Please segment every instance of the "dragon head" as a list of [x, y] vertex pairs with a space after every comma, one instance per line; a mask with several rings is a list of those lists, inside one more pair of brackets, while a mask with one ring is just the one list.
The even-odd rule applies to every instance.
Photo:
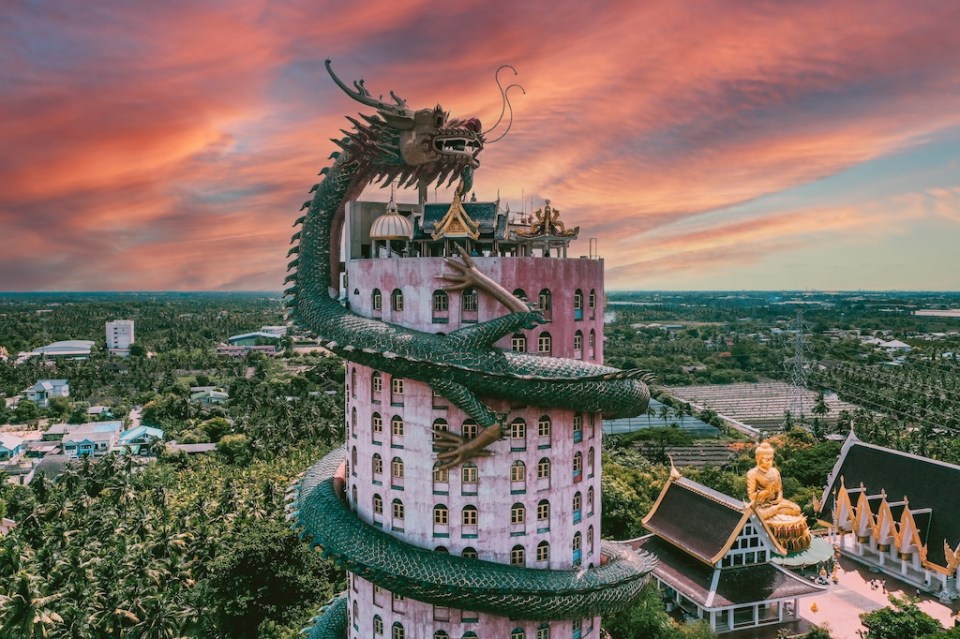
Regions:
[[484, 140], [480, 121], [476, 118], [460, 120], [451, 118], [440, 106], [415, 111], [391, 91], [392, 104], [372, 96], [360, 80], [353, 83], [355, 88], [351, 89], [335, 75], [331, 67], [331, 61], [327, 58], [325, 65], [334, 82], [354, 100], [376, 109], [376, 115], [359, 115], [363, 122], [347, 117], [354, 124], [354, 130], [342, 131], [346, 137], [335, 142], [348, 153], [349, 158], [359, 160], [370, 169], [369, 179], [386, 185], [399, 177], [400, 186], [426, 185], [436, 180], [439, 186], [446, 180], [449, 187], [458, 177], [469, 180], [473, 169], [479, 166], [478, 156], [483, 147]]

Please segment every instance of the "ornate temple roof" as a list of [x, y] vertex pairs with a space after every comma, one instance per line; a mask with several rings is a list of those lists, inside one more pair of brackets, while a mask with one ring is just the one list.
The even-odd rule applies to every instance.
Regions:
[[[769, 563], [719, 570], [695, 559], [654, 534], [631, 543], [636, 549], [650, 552], [660, 560], [653, 572], [656, 576], [687, 597], [706, 608], [723, 608], [779, 599], [788, 599], [818, 593], [824, 589], [802, 579], [780, 567]], [[700, 528], [710, 528], [701, 524]], [[715, 572], [717, 577], [714, 585]]]
[[[724, 554], [750, 515], [742, 502], [685, 478], [674, 476], [667, 483], [653, 507], [643, 521], [644, 526], [658, 536], [706, 564], [713, 565]], [[708, 527], [702, 522], [711, 522]]]
[[[467, 217], [475, 224], [479, 235], [503, 240], [506, 236], [507, 220], [507, 215], [499, 209], [497, 202], [461, 202], [460, 204]], [[425, 204], [422, 220], [416, 225], [415, 234], [415, 239], [431, 239], [431, 235], [444, 219], [451, 207], [447, 204]]]
[[908, 508], [919, 539], [926, 547], [926, 561], [945, 569], [949, 562], [944, 549], [944, 541], [954, 547], [960, 542], [960, 510], [957, 506], [956, 488], [960, 483], [960, 466], [862, 442], [852, 433], [845, 442], [819, 504], [818, 515], [822, 520], [832, 522], [836, 504], [847, 519], [857, 516], [860, 499], [870, 515], [865, 512], [860, 513], [859, 518], [867, 521], [870, 527], [879, 526], [884, 517], [891, 517], [899, 525], [904, 519], [904, 511]]

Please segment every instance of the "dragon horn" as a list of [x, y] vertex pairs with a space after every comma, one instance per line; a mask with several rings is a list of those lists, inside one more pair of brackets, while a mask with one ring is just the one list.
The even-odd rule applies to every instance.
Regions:
[[389, 113], [394, 113], [406, 110], [406, 105], [404, 101], [396, 97], [391, 90], [391, 95], [397, 103], [397, 105], [391, 105], [374, 98], [365, 87], [362, 80], [354, 83], [356, 90], [351, 89], [342, 81], [336, 76], [332, 69], [330, 58], [324, 60], [325, 67], [333, 80], [349, 97], [361, 103]]

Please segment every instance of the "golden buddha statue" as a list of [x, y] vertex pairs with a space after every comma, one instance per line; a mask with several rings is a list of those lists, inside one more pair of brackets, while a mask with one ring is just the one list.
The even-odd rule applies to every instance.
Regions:
[[756, 466], [747, 472], [747, 492], [751, 507], [784, 548], [789, 552], [796, 552], [806, 549], [810, 543], [810, 534], [800, 507], [795, 503], [783, 497], [782, 479], [779, 470], [773, 466], [774, 449], [768, 442], [762, 442], [755, 451]]

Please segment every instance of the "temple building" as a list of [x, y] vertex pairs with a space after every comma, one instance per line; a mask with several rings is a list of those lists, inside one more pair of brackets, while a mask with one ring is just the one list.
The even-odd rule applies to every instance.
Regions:
[[659, 561], [653, 574], [666, 599], [668, 610], [680, 608], [685, 618], [705, 621], [717, 634], [748, 630], [762, 626], [787, 625], [797, 622], [800, 598], [818, 594], [824, 589], [769, 561], [776, 555], [787, 555], [787, 550], [768, 521], [764, 520], [751, 505], [685, 478], [673, 468], [670, 477], [643, 523], [653, 533], [632, 542], [634, 547], [652, 553]]
[[960, 512], [955, 491], [960, 484], [960, 466], [862, 442], [851, 432], [844, 444], [835, 466], [828, 477], [827, 485], [816, 507], [819, 518], [833, 530], [833, 542], [843, 554], [874, 569], [898, 578], [946, 600], [958, 597], [958, 579], [960, 575]]
[[[361, 520], [414, 547], [507, 565], [552, 570], [600, 566], [600, 414], [491, 401], [493, 409], [508, 415], [503, 439], [489, 447], [492, 454], [446, 470], [438, 459], [434, 428], [475, 437], [478, 428], [468, 415], [421, 382], [394, 377], [368, 366], [348, 364], [346, 411], [349, 472], [345, 475], [346, 500]], [[473, 289], [444, 291], [442, 276], [451, 269], [446, 260], [464, 249], [480, 270], [540, 311], [550, 322], [505, 336], [494, 345], [504, 350], [596, 362], [603, 362], [603, 315], [598, 303], [604, 293], [602, 260], [544, 258], [566, 255], [569, 242], [578, 236], [556, 223], [548, 229], [514, 222], [498, 202], [462, 202], [458, 196], [447, 205], [350, 202], [346, 211], [343, 293], [349, 308], [360, 315], [424, 332], [447, 334], [504, 315], [500, 302]], [[588, 617], [571, 621], [529, 621], [427, 604], [393, 593], [357, 575], [350, 574], [350, 637], [488, 637], [600, 637], [600, 617]], [[548, 204], [540, 215], [558, 222]]]

